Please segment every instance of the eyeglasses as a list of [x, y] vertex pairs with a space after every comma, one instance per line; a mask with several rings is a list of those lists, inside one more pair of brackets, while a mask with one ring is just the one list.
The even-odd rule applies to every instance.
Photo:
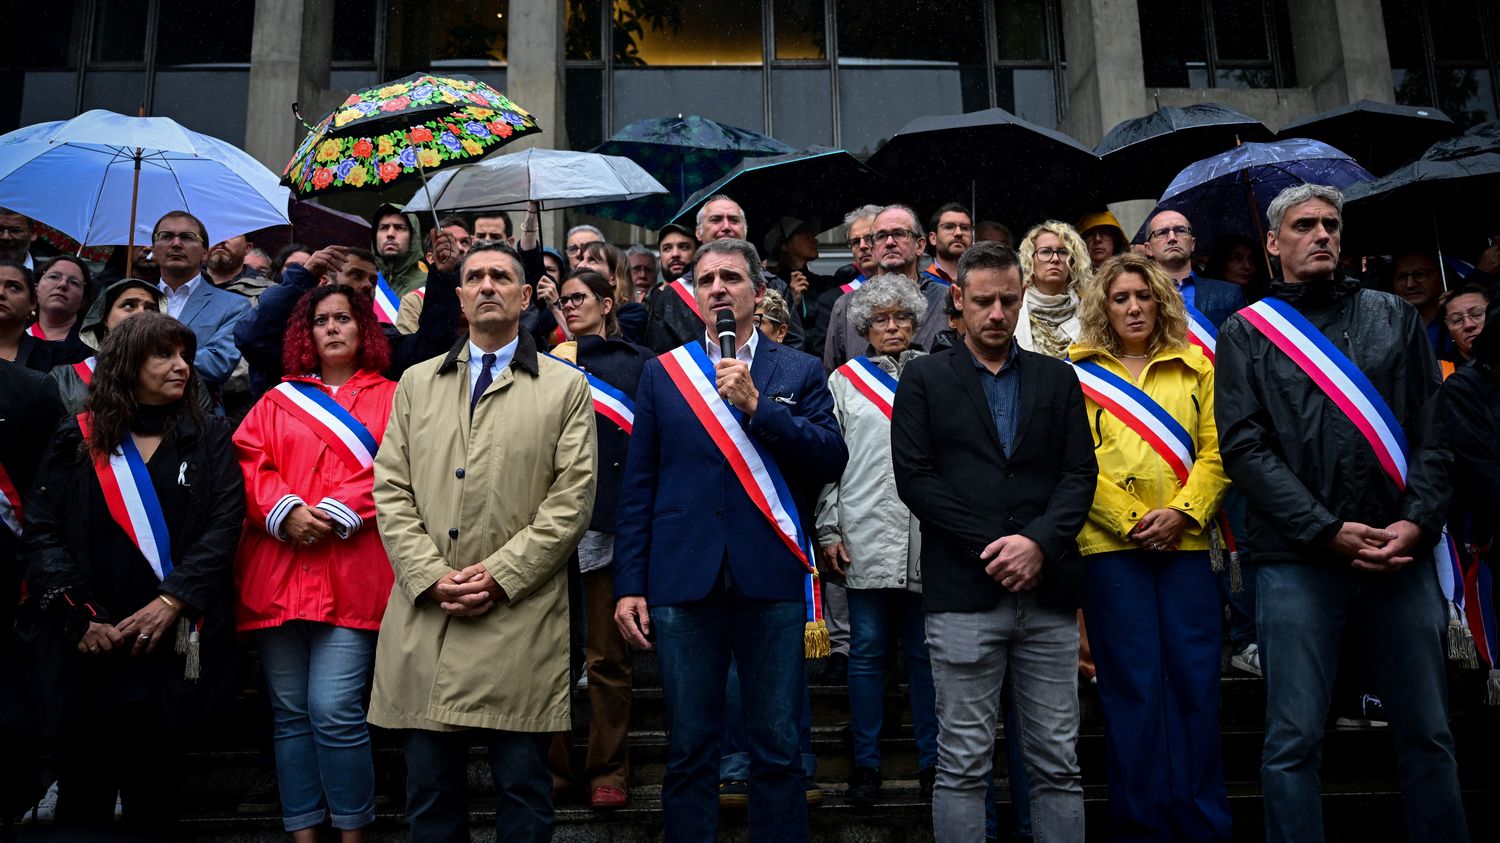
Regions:
[[756, 313], [754, 316], [754, 322], [757, 327], [760, 327], [764, 321], [768, 321], [777, 326], [784, 324], [783, 321], [762, 313]]
[[573, 294], [559, 297], [558, 302], [559, 306], [565, 309], [570, 309], [580, 307], [584, 302], [593, 297], [590, 293], [575, 293]]
[[603, 241], [588, 241], [578, 244], [568, 245], [565, 251], [570, 256], [576, 256], [582, 253], [582, 251], [592, 243]]
[[881, 243], [888, 239], [893, 239], [899, 241], [907, 241], [915, 238], [915, 232], [909, 229], [896, 229], [892, 230], [874, 232], [873, 239], [873, 243]]
[[0, 227], [0, 234], [15, 238], [21, 237], [30, 233], [30, 229], [17, 227]]
[[174, 240], [178, 240], [184, 243], [194, 243], [201, 244], [205, 242], [199, 234], [192, 232], [157, 231], [154, 236], [154, 242], [164, 244], [172, 242]]
[[1424, 284], [1432, 277], [1433, 273], [1428, 270], [1415, 270], [1413, 271], [1398, 273], [1394, 276], [1394, 282], [1398, 285], [1402, 284], [1409, 280], [1419, 285]]
[[1149, 232], [1149, 238], [1154, 240], [1166, 238], [1169, 236], [1175, 236], [1181, 238], [1191, 236], [1193, 232], [1190, 226], [1176, 225], [1175, 226], [1165, 227], [1154, 229]]
[[897, 326], [911, 326], [914, 322], [914, 316], [909, 313], [899, 313], [895, 314], [880, 314], [871, 317], [869, 321], [871, 327], [885, 327], [893, 324]]
[[970, 224], [950, 222], [939, 225], [938, 229], [946, 233], [969, 233], [973, 231], [974, 226]]
[[1471, 320], [1478, 324], [1483, 324], [1486, 314], [1486, 310], [1485, 306], [1476, 306], [1464, 311], [1451, 314], [1446, 317], [1445, 321], [1448, 326], [1452, 328], [1456, 328]]
[[870, 235], [866, 235], [859, 237], [852, 237], [846, 241], [846, 245], [852, 250], [860, 246], [872, 246], [874, 243], [874, 238]]
[[40, 282], [65, 283], [73, 287], [81, 288], [84, 283], [82, 277], [69, 275], [56, 271], [49, 271], [40, 277]]
[[1065, 248], [1056, 248], [1044, 247], [1036, 250], [1036, 257], [1040, 260], [1045, 262], [1060, 261], [1067, 261], [1070, 257], [1070, 252]]

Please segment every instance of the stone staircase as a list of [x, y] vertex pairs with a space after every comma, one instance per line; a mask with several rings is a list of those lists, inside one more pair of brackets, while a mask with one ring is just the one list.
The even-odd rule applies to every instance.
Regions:
[[[844, 803], [842, 791], [853, 764], [844, 726], [848, 718], [845, 686], [814, 685], [811, 690], [814, 748], [820, 762], [816, 778], [827, 792], [824, 804], [810, 811], [812, 839], [818, 843], [932, 843], [929, 805], [920, 798], [916, 777], [916, 752], [908, 719], [888, 729], [883, 744], [885, 787], [883, 801], [868, 809]], [[1395, 783], [1394, 753], [1389, 730], [1375, 728], [1329, 728], [1324, 746], [1324, 803], [1329, 842], [1371, 843], [1405, 840], [1400, 796]], [[555, 840], [559, 843], [654, 843], [661, 839], [660, 787], [667, 755], [664, 708], [654, 656], [638, 653], [636, 690], [632, 718], [632, 804], [626, 809], [609, 813], [591, 811], [580, 794], [558, 807]], [[219, 746], [192, 754], [186, 788], [186, 840], [249, 843], [285, 840], [278, 815], [254, 817], [236, 815], [234, 806], [260, 775], [254, 734], [264, 730], [247, 714]], [[1236, 840], [1264, 840], [1258, 770], [1263, 734], [1264, 684], [1258, 679], [1227, 671], [1222, 682], [1222, 736]], [[1460, 702], [1456, 693], [1454, 725], [1464, 795], [1474, 842], [1500, 840], [1500, 710]], [[1085, 784], [1088, 840], [1108, 840], [1104, 745], [1096, 697], [1087, 687], [1083, 692], [1084, 722], [1077, 748]], [[494, 840], [493, 809], [487, 763], [477, 747], [470, 758], [472, 835], [475, 841]], [[406, 840], [399, 795], [378, 805], [379, 820], [370, 830], [371, 841]], [[581, 766], [589, 714], [585, 693], [574, 692], [575, 765]], [[720, 840], [746, 841], [744, 813], [724, 812]], [[401, 756], [386, 740], [378, 752], [378, 767], [401, 774]], [[1003, 786], [998, 814], [1004, 830], [1013, 807]], [[1005, 775], [1005, 736], [996, 741], [996, 772]], [[899, 706], [901, 690], [892, 688], [890, 703]], [[338, 838], [325, 828], [325, 841]]]

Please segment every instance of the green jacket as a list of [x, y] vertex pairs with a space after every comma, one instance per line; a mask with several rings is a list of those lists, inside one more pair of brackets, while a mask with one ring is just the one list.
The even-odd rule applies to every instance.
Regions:
[[[403, 204], [383, 203], [376, 210], [371, 218], [371, 248], [375, 255], [376, 270], [384, 277], [399, 297], [425, 285], [427, 277], [427, 267], [421, 259], [423, 255], [422, 231], [416, 214], [405, 212]], [[378, 222], [381, 217], [392, 211], [403, 213], [411, 227], [412, 237], [407, 252], [392, 259], [386, 259], [380, 252], [378, 245]]]

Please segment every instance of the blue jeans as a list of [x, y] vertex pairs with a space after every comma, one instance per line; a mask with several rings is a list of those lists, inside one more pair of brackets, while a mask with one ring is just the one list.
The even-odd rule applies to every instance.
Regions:
[[1468, 838], [1451, 733], [1448, 725], [1444, 652], [1445, 613], [1432, 564], [1419, 560], [1391, 574], [1359, 573], [1344, 560], [1330, 558], [1326, 563], [1265, 565], [1257, 567], [1258, 591], [1257, 623], [1268, 695], [1265, 744], [1261, 770], [1268, 843], [1324, 840], [1319, 774], [1323, 734], [1345, 629], [1349, 627], [1366, 642], [1372, 675], [1385, 708], [1395, 742], [1408, 839], [1441, 843], [1461, 843]]
[[1222, 765], [1219, 688], [1222, 623], [1218, 610], [1219, 582], [1205, 550], [1167, 553], [1124, 551], [1085, 556], [1087, 571], [1085, 608], [1104, 717], [1112, 839], [1122, 841], [1228, 841], [1231, 837], [1231, 821]]
[[374, 773], [369, 733], [365, 720], [364, 700], [373, 664], [376, 633], [304, 621], [295, 621], [254, 633], [259, 641], [273, 715], [276, 768], [285, 831], [293, 831], [318, 826], [328, 814], [335, 829], [359, 829], [374, 821]]
[[[750, 776], [750, 753], [743, 713], [742, 694], [737, 667], [731, 658], [725, 693], [725, 726], [722, 739], [719, 777], [721, 782], [747, 782]], [[810, 700], [804, 671], [803, 675], [802, 706], [798, 726], [800, 747], [807, 785], [811, 787], [816, 773], [817, 759], [811, 744], [811, 725]]]
[[450, 843], [469, 840], [470, 820], [468, 794], [470, 747], [476, 744], [485, 748], [494, 785], [495, 801], [495, 839], [507, 843], [549, 843], [553, 838], [554, 809], [551, 789], [552, 778], [546, 763], [550, 734], [478, 729], [466, 729], [447, 732], [407, 729], [400, 731], [407, 771], [406, 812], [410, 843]]
[[742, 597], [727, 582], [705, 599], [694, 603], [652, 607], [669, 733], [669, 754], [662, 789], [664, 829], [666, 843], [700, 843], [717, 838], [720, 747], [724, 724], [725, 691], [731, 656], [738, 669], [750, 756], [749, 837], [756, 842], [809, 840], [804, 768], [799, 745], [798, 713], [805, 701], [804, 606], [800, 601], [756, 601]]
[[880, 740], [884, 711], [884, 680], [888, 642], [892, 626], [898, 630], [905, 655], [910, 704], [917, 747], [919, 770], [934, 767], [937, 762], [937, 724], [931, 667], [927, 653], [925, 623], [920, 593], [897, 589], [846, 589], [851, 633], [848, 673], [848, 686], [855, 765], [879, 770], [881, 765]]

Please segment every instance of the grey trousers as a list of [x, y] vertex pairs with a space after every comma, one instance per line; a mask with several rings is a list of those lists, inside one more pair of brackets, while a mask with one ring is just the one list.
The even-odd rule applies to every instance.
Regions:
[[1040, 843], [1080, 843], [1084, 838], [1083, 791], [1075, 749], [1079, 723], [1077, 683], [1078, 626], [1075, 613], [1039, 607], [1031, 594], [1006, 595], [995, 608], [981, 613], [927, 613], [926, 634], [936, 691], [939, 758], [933, 798], [934, 831], [936, 843], [982, 843], [985, 831], [986, 777], [991, 773], [1003, 681], [1009, 664], [1020, 728], [1018, 735], [1007, 735], [1007, 740], [1019, 740], [1030, 781], [1030, 810], [1034, 839]]

